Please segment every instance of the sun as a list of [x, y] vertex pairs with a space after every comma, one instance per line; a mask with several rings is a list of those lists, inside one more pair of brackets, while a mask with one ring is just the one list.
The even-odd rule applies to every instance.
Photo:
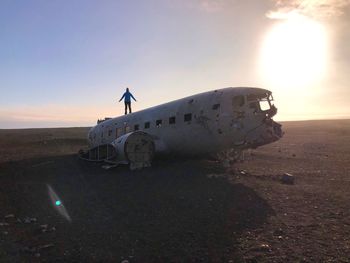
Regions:
[[270, 85], [287, 87], [300, 88], [305, 87], [322, 78], [325, 72], [326, 64], [327, 47], [326, 42], [327, 42], [326, 31], [323, 25], [304, 16], [300, 15], [293, 15], [284, 20], [280, 23], [275, 25], [266, 36], [261, 49], [260, 66], [259, 70], [263, 77]]

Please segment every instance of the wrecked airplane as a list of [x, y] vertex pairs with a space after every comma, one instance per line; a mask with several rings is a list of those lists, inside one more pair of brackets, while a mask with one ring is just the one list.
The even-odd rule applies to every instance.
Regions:
[[135, 169], [150, 166], [155, 153], [190, 155], [202, 155], [216, 153], [230, 149], [241, 152], [246, 149], [255, 148], [276, 141], [282, 137], [281, 125], [271, 119], [277, 112], [277, 108], [272, 104], [273, 98], [271, 92], [265, 89], [245, 87], [237, 88], [225, 88], [198, 94], [153, 107], [130, 114], [114, 118], [108, 118], [98, 121], [97, 125], [90, 130], [88, 134], [89, 150], [80, 152], [81, 158], [91, 161], [104, 161], [117, 165], [122, 163], [129, 164], [131, 169]]

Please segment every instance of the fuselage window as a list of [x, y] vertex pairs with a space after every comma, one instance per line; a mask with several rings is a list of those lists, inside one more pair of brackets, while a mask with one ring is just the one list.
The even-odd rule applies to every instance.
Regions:
[[123, 128], [119, 127], [118, 129], [117, 127], [116, 134], [116, 138], [117, 138], [123, 135]]
[[175, 124], [176, 120], [176, 118], [177, 117], [173, 116], [169, 118], [169, 124]]
[[108, 136], [111, 136], [112, 132], [111, 128], [109, 131], [108, 129]]
[[125, 134], [130, 132], [130, 126], [125, 126]]
[[150, 122], [145, 122], [144, 127], [146, 129], [150, 128]]
[[220, 108], [220, 104], [214, 104], [212, 107], [213, 110], [216, 110]]
[[192, 117], [192, 114], [190, 113], [186, 114], [184, 116], [184, 121], [187, 122], [191, 121]]
[[156, 120], [156, 127], [161, 127], [162, 125], [162, 120]]
[[139, 129], [139, 125], [137, 124], [135, 125], [134, 126], [134, 131], [140, 130]]

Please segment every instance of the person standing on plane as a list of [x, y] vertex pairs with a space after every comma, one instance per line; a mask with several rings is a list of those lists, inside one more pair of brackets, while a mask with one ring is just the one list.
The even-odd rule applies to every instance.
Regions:
[[127, 108], [129, 108], [129, 113], [131, 113], [132, 112], [131, 107], [131, 98], [133, 98], [135, 102], [136, 100], [132, 94], [130, 93], [128, 88], [126, 88], [126, 92], [123, 95], [119, 101], [120, 102], [124, 97], [125, 111], [125, 116], [127, 113]]

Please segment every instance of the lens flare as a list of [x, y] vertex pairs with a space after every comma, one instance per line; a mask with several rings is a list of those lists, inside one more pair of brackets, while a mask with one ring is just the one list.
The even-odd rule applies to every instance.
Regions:
[[54, 206], [57, 212], [68, 221], [70, 222], [71, 221], [71, 217], [69, 216], [68, 212], [63, 204], [60, 200], [60, 199], [56, 193], [50, 185], [47, 185], [48, 190], [48, 194], [52, 203]]

